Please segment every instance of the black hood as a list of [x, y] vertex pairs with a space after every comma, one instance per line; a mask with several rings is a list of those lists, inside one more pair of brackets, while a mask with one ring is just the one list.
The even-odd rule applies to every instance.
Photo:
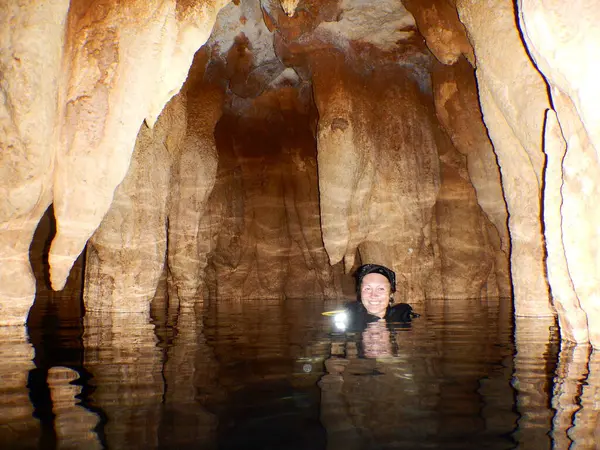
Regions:
[[375, 264], [366, 264], [359, 267], [355, 273], [357, 294], [358, 292], [360, 295], [360, 288], [363, 278], [367, 275], [373, 273], [377, 273], [382, 275], [386, 277], [390, 283], [391, 287], [391, 291], [393, 294], [396, 290], [396, 279], [395, 272], [388, 268], [384, 266]]

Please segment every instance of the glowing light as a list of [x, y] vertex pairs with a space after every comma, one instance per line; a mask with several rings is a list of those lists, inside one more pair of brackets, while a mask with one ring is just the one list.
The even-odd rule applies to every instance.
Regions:
[[339, 331], [345, 331], [347, 327], [348, 323], [348, 316], [346, 312], [339, 312], [333, 316], [334, 320], [334, 327]]

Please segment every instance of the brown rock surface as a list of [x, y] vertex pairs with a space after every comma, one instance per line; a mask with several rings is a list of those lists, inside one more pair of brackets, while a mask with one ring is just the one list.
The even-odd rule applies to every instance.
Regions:
[[343, 259], [347, 272], [353, 267], [357, 248], [362, 262], [378, 262], [392, 266], [397, 271], [399, 296], [409, 302], [422, 300], [434, 265], [431, 238], [431, 218], [439, 187], [439, 169], [431, 113], [424, 105], [428, 98], [420, 92], [419, 84], [413, 80], [410, 70], [379, 67], [366, 76], [345, 65], [342, 55], [321, 54], [312, 57], [313, 79], [316, 103], [319, 110], [318, 148], [319, 184], [323, 238], [331, 263], [336, 263]]
[[[323, 237], [331, 263], [344, 259], [347, 272], [353, 268], [357, 248], [362, 262], [375, 261], [392, 265], [401, 275], [401, 297], [413, 302], [432, 296], [442, 296], [439, 254], [435, 254], [437, 246], [437, 222], [432, 225], [432, 213], [439, 183], [437, 146], [433, 137], [437, 122], [430, 107], [413, 105], [432, 105], [428, 72], [433, 61], [416, 34], [414, 19], [405, 9], [387, 2], [376, 12], [369, 4], [340, 3], [338, 15], [323, 15], [328, 6], [312, 11], [312, 21], [320, 19], [322, 24], [307, 26], [301, 35], [292, 33], [286, 20], [273, 13], [274, 20], [279, 27], [275, 35], [278, 54], [296, 68], [302, 77], [311, 79], [320, 116], [318, 137], [319, 181]], [[506, 256], [497, 244], [502, 288], [502, 293], [510, 293]], [[444, 255], [450, 260], [463, 259], [459, 264], [470, 264], [454, 245], [446, 245]], [[474, 275], [456, 271], [445, 277], [449, 290], [452, 282]], [[485, 244], [476, 251], [489, 252], [490, 241], [485, 237]], [[396, 24], [395, 32], [385, 35], [386, 25]], [[375, 30], [372, 26], [377, 20], [390, 21]], [[479, 260], [476, 271], [488, 272]], [[474, 233], [470, 225], [464, 227], [465, 234]], [[474, 217], [479, 217], [480, 208], [475, 204]], [[367, 16], [375, 16], [374, 22], [364, 21]], [[446, 223], [441, 225], [447, 231], [453, 227]], [[466, 295], [477, 289], [470, 285]], [[397, 158], [405, 152], [406, 160]], [[454, 223], [455, 234], [461, 232]], [[383, 20], [384, 10], [390, 16]]]
[[0, 10], [3, 50], [0, 63], [3, 75], [1, 121], [2, 171], [8, 173], [1, 175], [0, 256], [5, 259], [0, 270], [0, 283], [3, 300], [1, 323], [23, 323], [34, 294], [34, 284], [27, 258], [27, 250], [38, 221], [53, 200], [58, 229], [50, 254], [51, 276], [54, 288], [61, 289], [74, 262], [109, 208], [114, 190], [126, 174], [137, 133], [143, 120], [153, 125], [164, 105], [180, 88], [186, 76], [194, 53], [208, 37], [218, 11], [226, 1], [187, 3], [152, 1], [131, 1], [126, 4], [109, 2], [37, 2], [4, 4]]
[[62, 131], [62, 145], [57, 155], [54, 191], [54, 202], [58, 228], [50, 253], [51, 279], [54, 287], [60, 290], [75, 259], [110, 207], [115, 189], [126, 175], [139, 127], [144, 119], [152, 127], [164, 105], [181, 87], [191, 64], [194, 53], [208, 38], [217, 13], [227, 0], [200, 2], [184, 7], [173, 0], [166, 2], [159, 1], [135, 0], [126, 5], [119, 3], [108, 3], [89, 5], [85, 2], [74, 3], [70, 10], [66, 35], [65, 92], [61, 104], [65, 106], [65, 125]]
[[[459, 0], [457, 6], [460, 18], [466, 28], [475, 53], [479, 94], [484, 119], [496, 153], [502, 176], [502, 184], [509, 215], [508, 223], [511, 240], [511, 271], [516, 315], [553, 315], [545, 273], [545, 252], [541, 221], [541, 199], [542, 173], [544, 166], [544, 154], [542, 150], [542, 131], [544, 111], [549, 105], [544, 81], [529, 58], [514, 21], [515, 13], [512, 2], [508, 1], [493, 4], [494, 20], [488, 20], [491, 3], [487, 1]], [[502, 45], [498, 45], [497, 36], [503, 36]]]
[[477, 192], [477, 199], [482, 208], [497, 229], [502, 239], [502, 249], [508, 254], [510, 243], [507, 225], [507, 213], [503, 193], [499, 169], [493, 147], [484, 125], [477, 95], [477, 89], [473, 68], [463, 59], [451, 66], [439, 67], [433, 71], [433, 79], [437, 117], [457, 150], [467, 157], [469, 176]]
[[565, 328], [564, 337], [576, 342], [583, 342], [588, 337], [594, 347], [600, 346], [600, 332], [592, 325], [600, 322], [600, 273], [598, 267], [600, 252], [600, 233], [597, 226], [600, 216], [597, 206], [600, 172], [598, 153], [600, 146], [600, 116], [596, 110], [600, 94], [591, 64], [600, 46], [597, 40], [600, 36], [595, 27], [598, 12], [593, 8], [583, 17], [573, 8], [551, 1], [543, 9], [533, 2], [523, 1], [520, 5], [520, 17], [525, 41], [539, 69], [549, 83], [554, 112], [548, 112], [546, 150], [549, 157], [562, 158], [555, 161], [554, 171], [547, 170], [546, 178], [548, 186], [553, 189], [552, 217], [548, 217], [553, 233], [551, 237], [555, 252], [565, 252], [549, 262], [549, 270], [554, 276], [550, 285], [559, 303], [559, 319]]
[[440, 189], [435, 206], [435, 215], [437, 223], [437, 238], [440, 254], [443, 297], [448, 299], [473, 298], [481, 298], [487, 296], [498, 296], [497, 271], [495, 265], [495, 250], [489, 243], [487, 219], [481, 210], [467, 171], [466, 158], [457, 151], [447, 137], [443, 135], [438, 140], [438, 150], [440, 157]]
[[199, 62], [202, 73], [191, 75], [185, 87], [186, 96], [187, 124], [186, 133], [172, 168], [172, 175], [170, 187], [168, 226], [168, 265], [170, 280], [181, 300], [186, 299], [197, 300], [202, 291], [207, 258], [206, 245], [200, 227], [208, 199], [216, 180], [218, 157], [214, 135], [214, 128], [221, 115], [223, 103], [223, 93], [221, 88], [202, 83], [204, 68]]
[[216, 184], [207, 205], [207, 213], [201, 224], [205, 238], [209, 243], [207, 289], [214, 298], [264, 298], [338, 297], [339, 287], [334, 279], [335, 268], [330, 267], [321, 238], [317, 184], [316, 150], [314, 139], [314, 110], [310, 110], [310, 93], [305, 90], [300, 94], [294, 89], [284, 86], [274, 89], [253, 100], [239, 100], [238, 104], [232, 104], [215, 129], [219, 157], [219, 167]]
[[0, 299], [0, 324], [24, 324], [35, 293], [35, 282], [28, 258], [29, 247], [39, 220], [52, 200], [54, 154], [58, 147], [59, 128], [61, 123], [57, 109], [59, 82], [62, 72], [61, 62], [64, 44], [64, 32], [69, 1], [33, 1], [29, 2], [3, 2], [0, 6], [0, 105]]
[[430, 50], [439, 61], [445, 64], [455, 64], [461, 56], [465, 56], [470, 62], [474, 63], [473, 49], [467, 38], [463, 24], [459, 20], [455, 5], [446, 0], [402, 0], [405, 6], [414, 17], [419, 30], [425, 39]]
[[[489, 139], [486, 128], [482, 121], [473, 68], [463, 59], [451, 66], [438, 67], [433, 72], [433, 81], [436, 111], [437, 117], [457, 150], [465, 155], [469, 179], [476, 191], [477, 201], [490, 223], [491, 228], [486, 234], [491, 241], [495, 255], [495, 269], [500, 295], [508, 298], [511, 294], [511, 286], [508, 257], [510, 249], [510, 241], [507, 223], [507, 213], [498, 165], [492, 144]], [[498, 235], [500, 242], [495, 244]], [[465, 248], [460, 245], [456, 248]]]
[[[197, 301], [209, 259], [210, 289], [223, 295], [297, 296], [301, 292], [337, 297], [340, 286], [327, 262], [345, 260], [347, 272], [359, 261], [378, 261], [394, 266], [400, 275], [402, 296], [408, 300], [442, 295], [437, 232], [461, 228], [434, 220], [433, 210], [439, 188], [438, 151], [428, 72], [432, 59], [418, 35], [413, 16], [401, 4], [387, 1], [376, 6], [351, 1], [304, 4], [298, 11], [295, 3], [247, 2], [232, 4], [224, 9], [203, 55], [197, 63], [199, 73], [186, 89], [188, 126], [181, 155], [171, 168], [170, 155], [159, 142], [144, 144], [151, 138], [166, 142], [160, 122], [153, 133], [142, 127], [131, 168], [99, 230], [89, 242], [85, 303], [93, 310], [146, 310], [162, 272], [168, 238], [168, 280], [181, 296]], [[79, 117], [77, 111], [89, 111], [67, 137], [66, 148], [86, 141], [89, 145], [75, 163], [104, 167], [104, 175], [89, 178], [84, 167], [68, 172], [75, 180], [58, 177], [55, 208], [59, 228], [50, 257], [51, 275], [57, 272], [56, 246], [80, 241], [62, 238], [68, 230], [60, 195], [81, 195], [86, 191], [74, 189], [83, 178], [100, 193], [109, 193], [124, 166], [114, 156], [128, 161], [128, 153], [103, 152], [107, 142], [105, 130], [115, 119], [109, 116], [100, 128], [81, 126], [102, 114], [130, 79], [145, 80], [128, 94], [137, 96], [152, 79], [136, 76], [146, 65], [117, 59], [122, 48], [152, 38], [155, 29], [149, 25], [137, 36], [102, 34], [123, 25], [117, 5], [91, 10], [82, 3], [71, 8], [67, 37], [68, 83], [86, 74], [86, 82], [69, 90], [67, 117]], [[437, 43], [460, 53], [469, 50], [455, 15], [445, 7], [439, 10], [457, 38]], [[313, 82], [321, 115], [317, 139], [320, 177], [317, 183], [312, 115], [307, 88]], [[211, 131], [220, 113], [223, 79], [226, 83], [227, 115], [219, 128], [228, 135], [223, 148], [215, 150]], [[78, 218], [87, 220], [106, 209], [113, 196], [102, 194], [104, 204], [79, 211]], [[470, 225], [464, 229], [479, 236], [476, 254], [489, 254], [488, 239]], [[230, 279], [214, 262], [233, 251], [227, 264], [237, 275]], [[143, 17], [155, 6], [133, 3], [130, 12]], [[238, 131], [276, 142], [259, 150], [252, 139]], [[208, 202], [219, 153], [221, 177]], [[250, 196], [258, 174], [267, 174], [268, 182]], [[451, 260], [455, 245], [446, 240], [440, 255]], [[150, 98], [136, 104], [130, 115], [152, 107]], [[337, 148], [330, 131], [341, 135], [346, 146]], [[472, 275], [445, 273], [447, 284], [455, 277], [467, 279]], [[80, 48], [76, 38], [96, 29]], [[191, 13], [178, 10], [177, 20], [189, 20]], [[471, 202], [475, 223], [480, 215], [478, 206]], [[119, 143], [128, 131], [121, 129], [114, 135]], [[89, 57], [97, 62], [95, 72], [86, 65]], [[373, 67], [363, 62], [367, 56], [379, 62]], [[241, 177], [224, 175], [238, 167]], [[127, 298], [117, 307], [108, 299]], [[160, 59], [168, 47], [150, 54]], [[347, 188], [342, 196], [333, 191], [343, 185]], [[431, 19], [434, 7], [420, 15]], [[168, 215], [168, 237], [164, 238], [164, 224]], [[473, 263], [487, 273], [490, 265]], [[147, 213], [150, 202], [154, 208], [151, 221]], [[88, 225], [76, 228], [80, 238]], [[236, 240], [237, 233], [245, 236], [243, 245]], [[323, 252], [321, 225], [328, 254]], [[280, 135], [271, 131], [276, 128], [288, 130]], [[261, 279], [272, 270], [272, 280]], [[102, 48], [104, 53], [90, 52], [92, 48]], [[254, 211], [255, 219], [247, 217], [247, 211]], [[280, 256], [291, 261], [282, 266]], [[401, 140], [393, 134], [402, 129]], [[338, 80], [330, 78], [332, 67]], [[164, 185], [173, 172], [168, 189]], [[286, 69], [282, 61], [294, 65]], [[91, 94], [81, 98], [79, 91]]]
[[180, 96], [175, 96], [167, 106], [152, 130], [143, 123], [139, 133], [128, 174], [115, 192], [113, 203], [108, 213], [88, 243], [87, 252], [84, 298], [86, 310], [103, 311], [113, 311], [148, 312], [163, 270], [167, 246], [167, 222], [169, 189], [171, 177], [171, 161], [179, 155], [185, 134], [186, 126], [185, 100]]

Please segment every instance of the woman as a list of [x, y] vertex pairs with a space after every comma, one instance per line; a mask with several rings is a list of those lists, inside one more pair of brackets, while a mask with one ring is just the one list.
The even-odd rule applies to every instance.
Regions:
[[346, 305], [346, 311], [349, 328], [354, 330], [363, 329], [370, 323], [384, 320], [389, 323], [409, 323], [413, 317], [420, 316], [412, 311], [412, 307], [405, 303], [394, 304], [393, 294], [396, 290], [395, 272], [385, 266], [374, 264], [367, 264], [358, 268], [355, 274], [357, 289], [357, 301]]

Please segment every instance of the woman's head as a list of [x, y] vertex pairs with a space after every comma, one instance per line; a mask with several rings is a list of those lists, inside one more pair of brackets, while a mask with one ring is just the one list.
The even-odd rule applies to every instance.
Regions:
[[374, 264], [369, 264], [359, 267], [355, 275], [357, 282], [357, 292], [359, 301], [361, 301], [369, 313], [383, 318], [388, 306], [392, 300], [392, 295], [395, 290], [395, 273], [391, 270], [383, 266]]

